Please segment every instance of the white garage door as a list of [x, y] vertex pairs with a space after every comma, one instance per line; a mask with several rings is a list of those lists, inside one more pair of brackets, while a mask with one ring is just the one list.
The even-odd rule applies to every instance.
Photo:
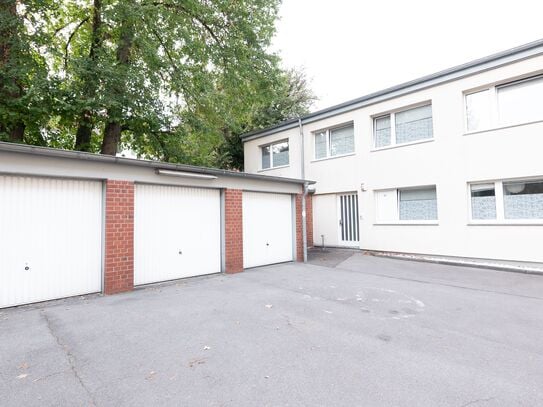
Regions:
[[134, 254], [134, 284], [139, 285], [194, 276], [221, 272], [221, 231], [220, 194], [219, 190], [152, 185], [136, 185], [135, 193]]
[[290, 261], [293, 261], [293, 233], [292, 210], [292, 199], [290, 195], [252, 192], [243, 192], [243, 233], [244, 255], [244, 268]]
[[100, 182], [12, 176], [0, 176], [0, 307], [17, 305], [101, 291], [102, 193], [102, 186]]

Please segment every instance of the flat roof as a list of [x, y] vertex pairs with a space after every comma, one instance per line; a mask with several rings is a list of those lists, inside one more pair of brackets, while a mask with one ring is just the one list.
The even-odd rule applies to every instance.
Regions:
[[315, 181], [248, 173], [216, 168], [202, 167], [190, 165], [169, 163], [153, 160], [145, 160], [105, 155], [78, 151], [66, 150], [28, 145], [5, 142], [0, 142], [0, 152], [7, 152], [49, 157], [67, 159], [71, 159], [101, 163], [106, 163], [119, 165], [143, 167], [176, 171], [180, 171], [197, 174], [243, 178], [255, 180], [282, 182], [300, 184], [314, 184]]
[[430, 87], [472, 75], [535, 56], [543, 54], [543, 38], [535, 41], [488, 56], [404, 83], [317, 111], [295, 118], [284, 121], [269, 127], [248, 132], [240, 136], [243, 142], [266, 136], [297, 127], [300, 121], [304, 124], [331, 117], [392, 98], [404, 95]]

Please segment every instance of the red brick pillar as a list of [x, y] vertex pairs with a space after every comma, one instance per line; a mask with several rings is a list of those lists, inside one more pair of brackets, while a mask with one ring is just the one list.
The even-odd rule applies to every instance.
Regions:
[[106, 180], [105, 236], [105, 275], [104, 290], [105, 294], [112, 294], [120, 292], [133, 290], [134, 283], [134, 183], [126, 181]]
[[[302, 221], [303, 223], [302, 214], [302, 206], [303, 194], [297, 194], [296, 197], [296, 260], [303, 263], [303, 238]], [[307, 247], [313, 247], [313, 227], [312, 204], [312, 198], [310, 195], [306, 195], [306, 225]]]
[[302, 204], [303, 194], [297, 194], [295, 199], [296, 203], [296, 261], [303, 262], [303, 242], [302, 219]]
[[310, 248], [314, 246], [313, 234], [313, 220], [312, 199], [312, 195], [307, 194], [309, 195], [306, 195], [306, 213], [307, 235], [307, 244], [308, 248]]
[[225, 272], [230, 274], [243, 271], [243, 226], [242, 203], [242, 190], [226, 189], [224, 193], [225, 207]]

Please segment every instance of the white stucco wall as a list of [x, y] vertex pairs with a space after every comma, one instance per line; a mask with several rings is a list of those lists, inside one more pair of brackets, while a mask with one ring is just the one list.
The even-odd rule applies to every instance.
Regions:
[[[316, 244], [320, 244], [320, 235], [334, 236], [333, 228], [337, 228], [337, 211], [331, 209], [336, 203], [334, 194], [354, 190], [358, 191], [359, 200], [361, 248], [365, 249], [443, 255], [543, 262], [543, 224], [529, 221], [522, 225], [505, 224], [475, 225], [469, 219], [468, 182], [529, 177], [543, 177], [543, 121], [465, 135], [464, 92], [478, 88], [543, 72], [543, 56], [538, 56], [361, 108], [351, 112], [304, 125], [306, 178], [317, 181], [314, 199], [314, 235]], [[439, 218], [436, 225], [382, 225], [376, 223], [374, 191], [389, 188], [413, 187], [436, 184]], [[428, 142], [372, 151], [372, 116], [431, 100], [433, 113], [434, 140]], [[349, 156], [319, 161], [313, 161], [313, 131], [347, 122], [354, 121], [355, 153]], [[266, 144], [271, 138], [282, 139], [288, 134], [293, 143], [300, 146], [298, 129], [250, 141], [245, 147], [246, 162], [252, 162], [256, 154], [255, 146]], [[291, 166], [299, 167], [300, 155], [295, 155], [292, 148]], [[360, 191], [363, 182], [366, 192]], [[252, 163], [247, 171], [254, 168]]]

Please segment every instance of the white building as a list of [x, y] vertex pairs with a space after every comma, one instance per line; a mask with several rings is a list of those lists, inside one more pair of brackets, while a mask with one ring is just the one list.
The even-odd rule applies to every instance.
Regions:
[[243, 135], [246, 172], [316, 180], [316, 189], [312, 199], [314, 245], [359, 247], [367, 250], [539, 262], [543, 262], [543, 39], [375, 93], [261, 130]]

